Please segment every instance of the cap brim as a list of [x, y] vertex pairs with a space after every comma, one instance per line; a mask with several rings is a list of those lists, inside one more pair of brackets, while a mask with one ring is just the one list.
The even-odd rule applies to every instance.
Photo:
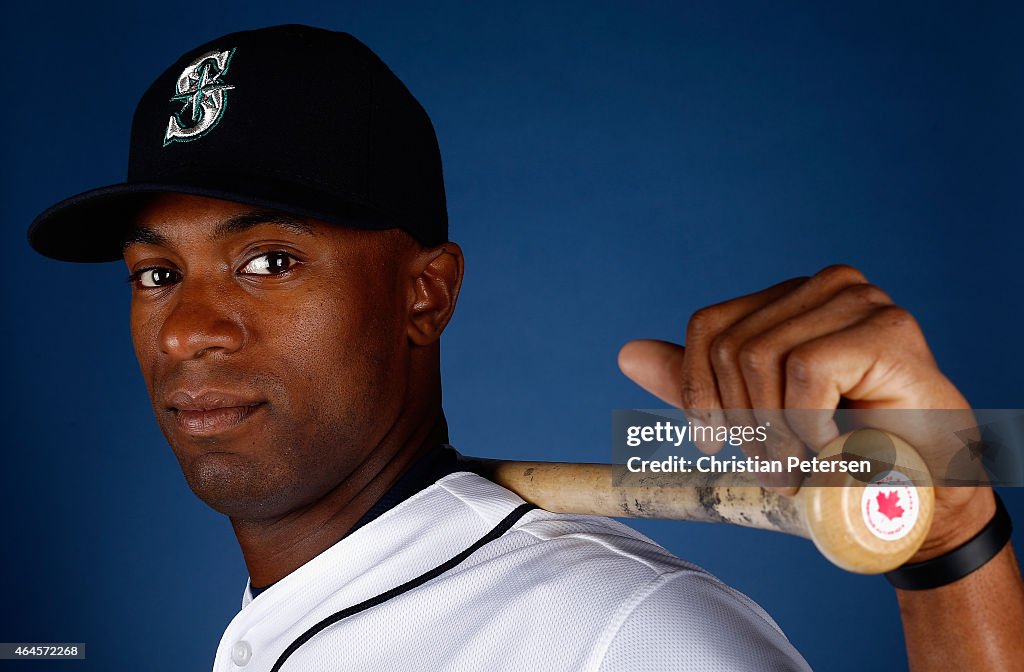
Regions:
[[[338, 203], [336, 198], [318, 191], [296, 193], [295, 185], [289, 185], [289, 203], [244, 193], [236, 189], [222, 189], [181, 184], [155, 183], [123, 183], [91, 190], [68, 198], [52, 206], [35, 218], [28, 230], [28, 243], [40, 254], [60, 261], [83, 262], [105, 262], [121, 260], [125, 235], [135, 224], [137, 213], [149, 196], [164, 193], [178, 193], [227, 200], [355, 228], [379, 230], [400, 227], [399, 223], [383, 213], [350, 202]], [[311, 207], [297, 207], [294, 203], [306, 203]]]

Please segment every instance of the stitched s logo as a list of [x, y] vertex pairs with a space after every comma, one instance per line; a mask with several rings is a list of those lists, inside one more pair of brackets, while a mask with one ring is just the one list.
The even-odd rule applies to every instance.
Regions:
[[170, 100], [182, 102], [183, 108], [169, 118], [163, 144], [167, 146], [173, 142], [189, 142], [204, 136], [218, 124], [223, 116], [227, 106], [227, 92], [235, 87], [224, 82], [222, 78], [226, 75], [235, 50], [225, 51], [211, 51], [201, 55], [186, 67], [179, 76], [176, 83], [176, 94]]

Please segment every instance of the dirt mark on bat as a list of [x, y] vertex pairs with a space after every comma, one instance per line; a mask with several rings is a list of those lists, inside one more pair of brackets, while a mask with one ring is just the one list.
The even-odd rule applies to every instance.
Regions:
[[702, 486], [697, 489], [698, 499], [702, 508], [707, 516], [707, 520], [717, 522], [729, 522], [719, 511], [718, 508], [721, 504], [721, 498], [714, 486]]

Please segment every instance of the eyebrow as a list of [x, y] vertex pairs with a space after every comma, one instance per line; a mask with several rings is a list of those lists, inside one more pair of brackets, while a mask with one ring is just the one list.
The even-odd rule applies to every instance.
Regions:
[[[246, 231], [263, 224], [273, 224], [297, 234], [313, 235], [314, 227], [305, 220], [274, 210], [255, 210], [235, 215], [216, 225], [210, 239], [218, 241]], [[169, 246], [169, 239], [152, 228], [137, 225], [130, 228], [123, 240], [122, 251], [134, 244], [143, 244]]]

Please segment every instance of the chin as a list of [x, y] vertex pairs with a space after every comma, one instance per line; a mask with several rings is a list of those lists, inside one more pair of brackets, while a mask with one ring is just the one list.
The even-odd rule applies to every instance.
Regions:
[[202, 501], [216, 511], [232, 518], [245, 519], [262, 519], [281, 515], [292, 509], [287, 495], [293, 488], [290, 484], [278, 482], [273, 470], [238, 453], [210, 452], [189, 459], [187, 464], [182, 464], [183, 473], [190, 488]]

